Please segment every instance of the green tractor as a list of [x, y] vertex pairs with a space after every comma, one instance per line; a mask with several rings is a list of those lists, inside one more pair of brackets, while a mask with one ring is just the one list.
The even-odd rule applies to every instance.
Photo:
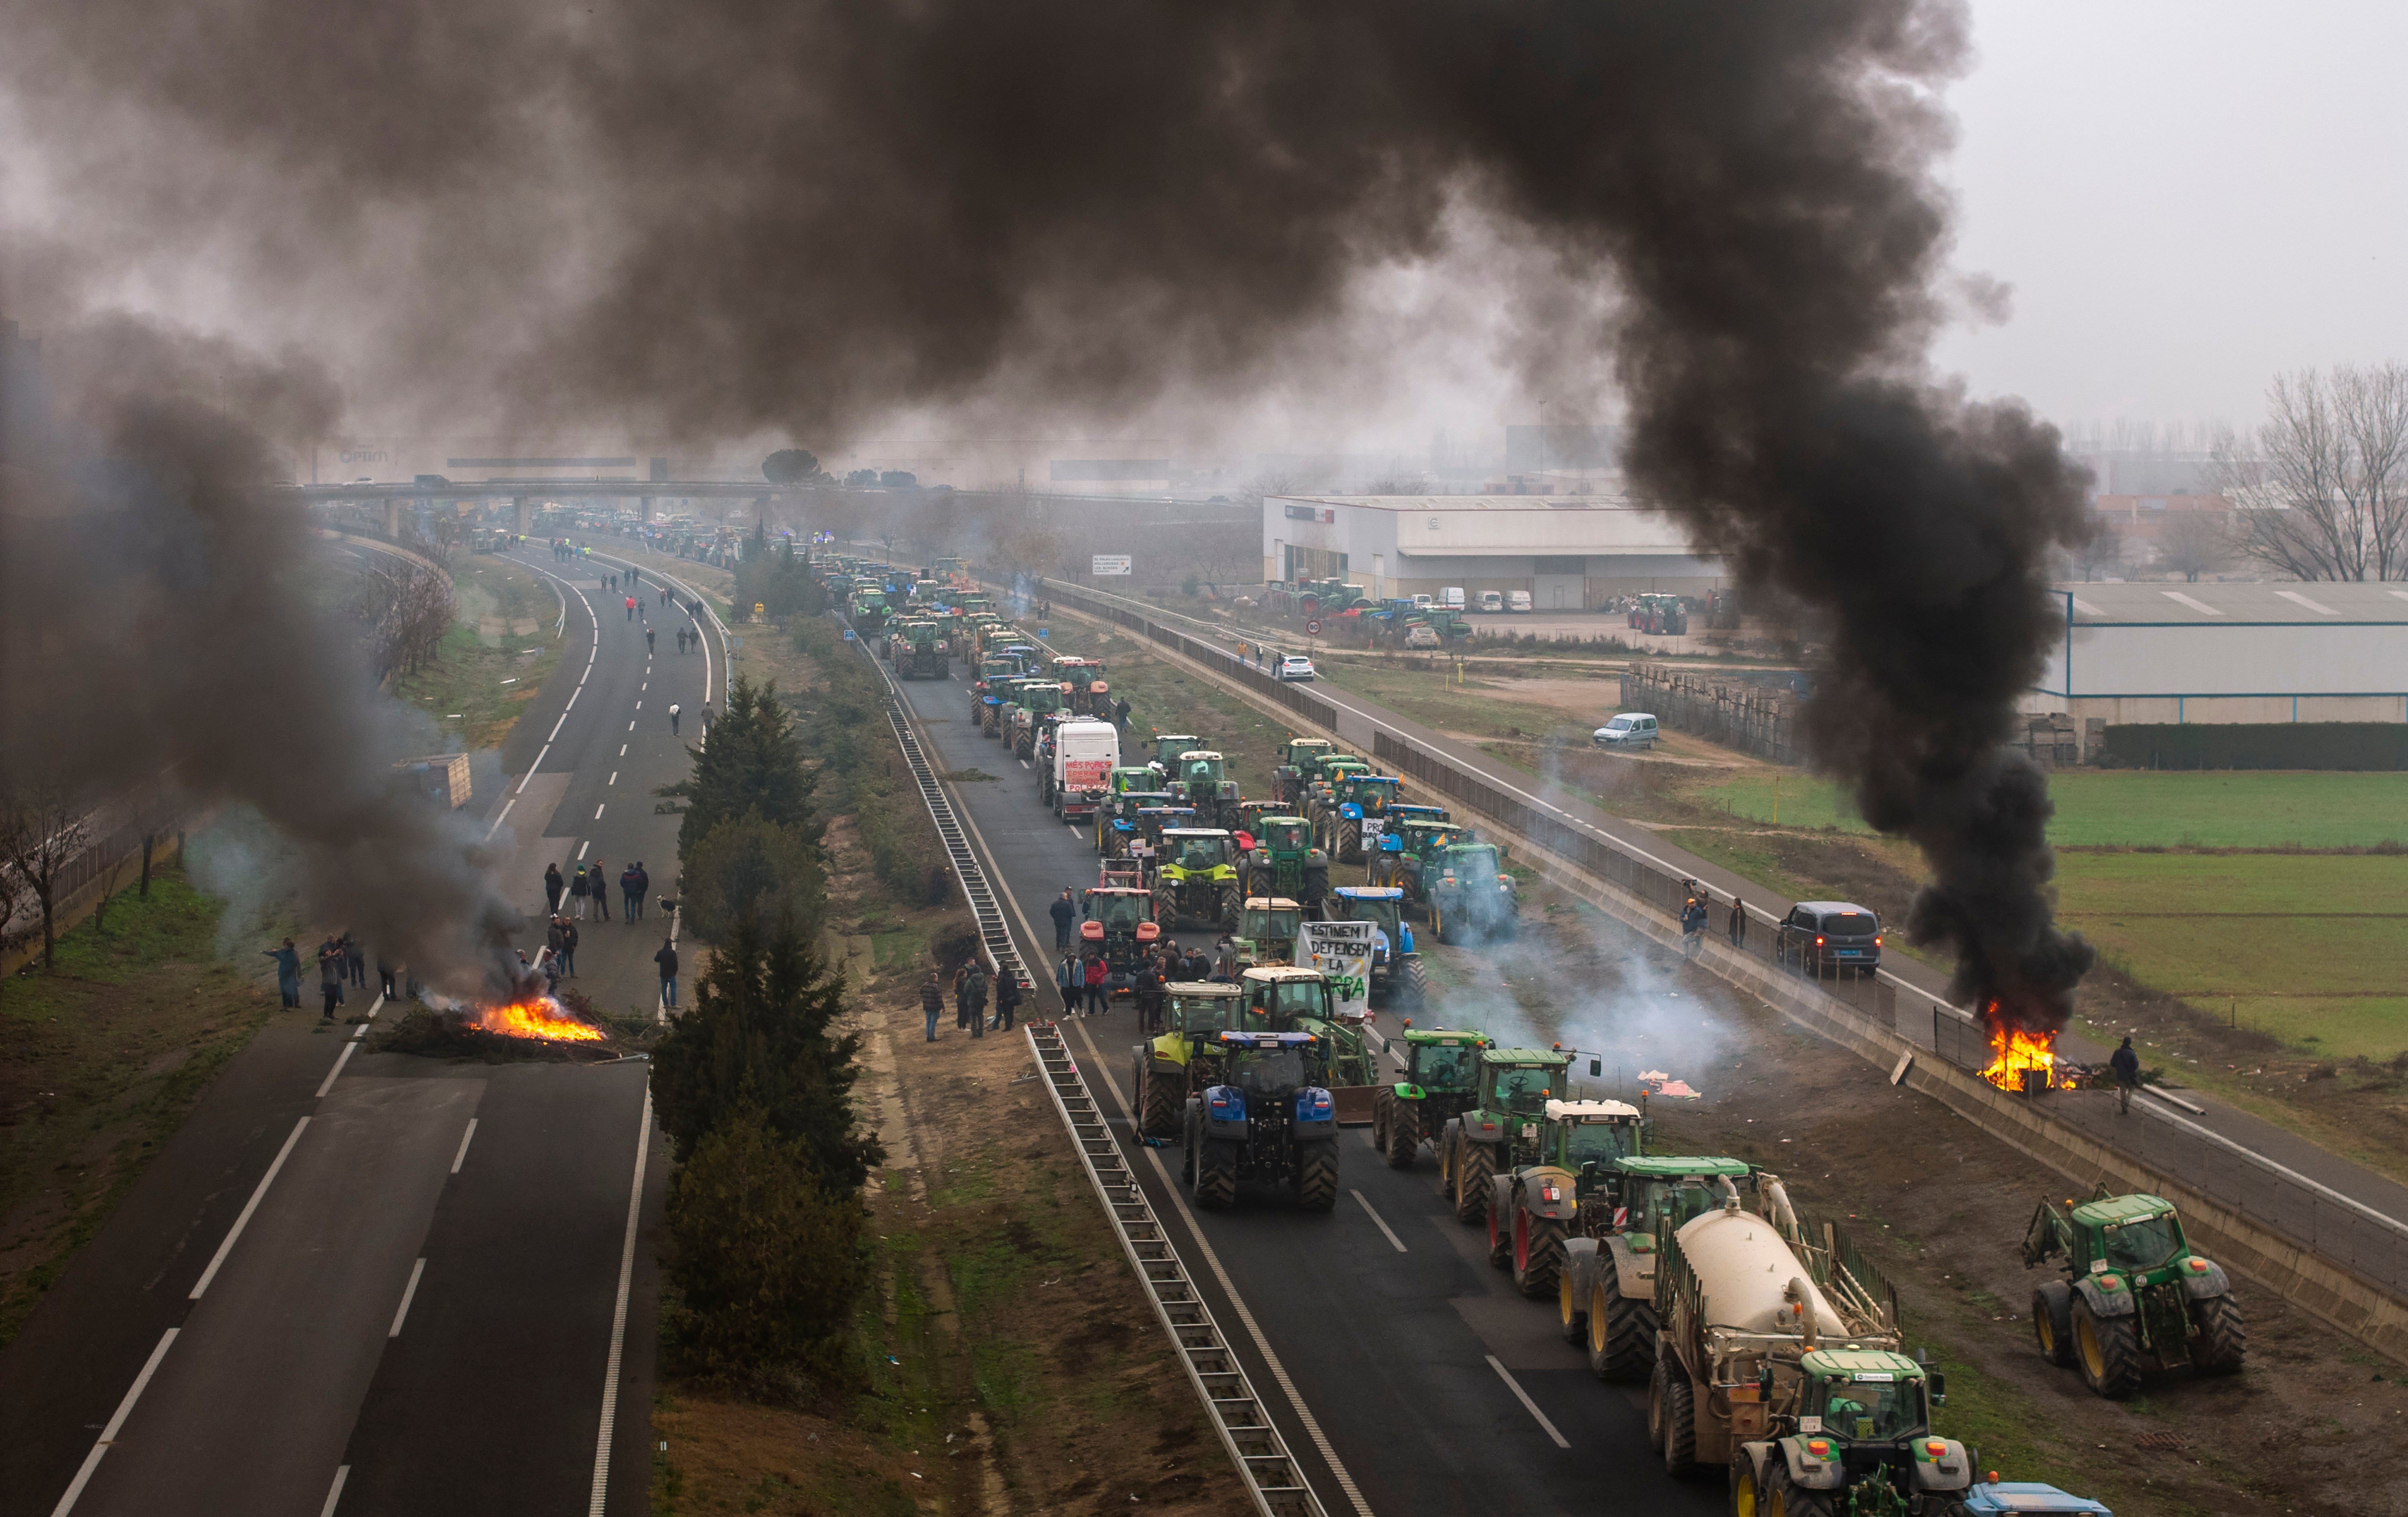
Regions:
[[1436, 858], [1437, 877], [1426, 881], [1429, 920], [1435, 938], [1441, 943], [1511, 941], [1518, 933], [1518, 893], [1512, 877], [1505, 871], [1501, 846], [1466, 840], [1445, 847]]
[[[1950, 1517], [1977, 1510], [2067, 1512], [2057, 1503], [2035, 1507], [2023, 1500], [1970, 1502], [1977, 1453], [1959, 1441], [1933, 1436], [1929, 1411], [1945, 1404], [1945, 1378], [1893, 1349], [1851, 1344], [1806, 1349], [1793, 1363], [1767, 1354], [1755, 1360], [1756, 1382], [1734, 1387], [1759, 1398], [1751, 1404], [1733, 1395], [1728, 1422], [1694, 1406], [1687, 1429], [1703, 1464], [1709, 1431], [1732, 1448], [1727, 1468], [1733, 1511], [1797, 1517]], [[1670, 1469], [1678, 1453], [1669, 1424], [1660, 1449]], [[1746, 1362], [1734, 1352], [1726, 1367], [1738, 1371]]]
[[890, 613], [890, 608], [882, 588], [855, 587], [850, 594], [848, 606], [849, 620], [856, 633], [865, 637], [876, 633], [882, 627]]
[[1530, 1298], [1560, 1294], [1568, 1239], [1591, 1217], [1590, 1226], [1610, 1224], [1605, 1166], [1637, 1154], [1642, 1144], [1642, 1115], [1637, 1108], [1616, 1100], [1546, 1100], [1537, 1123], [1533, 1160], [1492, 1176], [1487, 1209], [1489, 1257], [1493, 1267], [1512, 1271], [1516, 1289]]
[[1487, 1219], [1493, 1177], [1539, 1161], [1540, 1123], [1547, 1102], [1564, 1095], [1570, 1054], [1558, 1051], [1492, 1048], [1482, 1052], [1476, 1073], [1474, 1105], [1442, 1126], [1438, 1143], [1440, 1190], [1450, 1198], [1458, 1222], [1475, 1225]]
[[1375, 936], [1370, 970], [1369, 995], [1375, 1004], [1417, 1011], [1426, 1001], [1427, 989], [1426, 966], [1417, 951], [1412, 928], [1402, 920], [1402, 891], [1397, 887], [1348, 886], [1333, 889], [1326, 902], [1330, 920], [1367, 922], [1374, 926]]
[[1273, 775], [1273, 798], [1285, 807], [1295, 808], [1302, 806], [1306, 788], [1316, 775], [1320, 759], [1333, 750], [1333, 744], [1326, 739], [1290, 737], [1285, 742]]
[[1238, 926], [1242, 901], [1232, 837], [1224, 829], [1182, 826], [1163, 828], [1154, 876], [1162, 921], [1174, 926], [1182, 919], [1209, 922], [1232, 931]]
[[1011, 751], [1017, 758], [1033, 759], [1044, 729], [1062, 719], [1066, 700], [1059, 683], [1047, 677], [1019, 680], [1006, 708]]
[[1241, 970], [1240, 981], [1249, 1025], [1262, 1025], [1280, 1032], [1308, 1032], [1321, 1039], [1326, 1066], [1326, 1081], [1337, 1099], [1337, 1121], [1342, 1125], [1363, 1125], [1372, 1120], [1375, 1067], [1360, 1025], [1336, 1016], [1330, 984], [1320, 971], [1299, 966], [1259, 965]]
[[1144, 766], [1122, 766], [1110, 770], [1107, 777], [1107, 794], [1096, 809], [1096, 851], [1106, 856], [1126, 856], [1126, 840], [1137, 832], [1137, 811], [1143, 806], [1167, 804], [1170, 798], [1167, 793], [1153, 790], [1154, 773]]
[[1433, 1140], [1448, 1122], [1473, 1107], [1478, 1054], [1492, 1044], [1480, 1031], [1461, 1029], [1415, 1029], [1409, 1027], [1388, 1042], [1392, 1052], [1401, 1047], [1404, 1062], [1401, 1080], [1378, 1088], [1373, 1097], [1372, 1141], [1393, 1168], [1412, 1168], [1425, 1140]]
[[1301, 933], [1304, 909], [1296, 900], [1283, 896], [1247, 895], [1243, 900], [1233, 945], [1240, 969], [1258, 965], [1285, 966], [1294, 965], [1297, 941]]
[[1313, 844], [1308, 821], [1295, 816], [1267, 816], [1254, 834], [1255, 845], [1244, 854], [1240, 864], [1242, 891], [1247, 895], [1285, 895], [1304, 902], [1309, 909], [1317, 910], [1328, 894], [1328, 855]]
[[1568, 1241], [1557, 1297], [1565, 1339], [1586, 1348], [1591, 1371], [1603, 1381], [1643, 1382], [1655, 1363], [1657, 1329], [1655, 1309], [1656, 1238], [1659, 1222], [1673, 1229], [1719, 1204], [1736, 1189], [1726, 1187], [1752, 1173], [1746, 1163], [1727, 1157], [1634, 1155], [1598, 1161], [1594, 1174], [1584, 1166], [1579, 1177], [1580, 1215]]
[[1241, 989], [1235, 984], [1179, 982], [1168, 986], [1165, 1003], [1165, 1033], [1134, 1047], [1132, 1084], [1140, 1135], [1155, 1138], [1177, 1138], [1186, 1101], [1222, 1080], [1221, 1031], [1268, 1030], [1248, 1025]]
[[1322, 760], [1317, 774], [1307, 786], [1301, 811], [1313, 825], [1315, 839], [1335, 855], [1336, 787], [1349, 775], [1374, 773], [1369, 762], [1353, 755], [1331, 755]]
[[1229, 776], [1224, 754], [1213, 750], [1191, 749], [1179, 754], [1165, 787], [1195, 808], [1199, 819], [1213, 826], [1233, 827], [1240, 819], [1239, 781]]
[[1154, 746], [1154, 752], [1147, 762], [1157, 777], [1154, 788], [1169, 788], [1169, 781], [1177, 777], [1178, 758], [1184, 751], [1204, 749], [1204, 740], [1197, 736], [1183, 734], [1164, 734], [1156, 732], [1148, 739]]
[[1328, 785], [1326, 806], [1322, 821], [1324, 843], [1334, 860], [1344, 863], [1365, 863], [1367, 855], [1367, 836], [1374, 837], [1384, 826], [1389, 808], [1399, 799], [1401, 780], [1397, 777], [1381, 775], [1361, 769], [1349, 769]]
[[1449, 848], [1474, 836], [1471, 828], [1450, 821], [1415, 816], [1394, 821], [1383, 837], [1381, 851], [1370, 859], [1367, 871], [1367, 883], [1402, 889], [1406, 910], [1418, 908], [1426, 920], [1429, 907], [1427, 884], [1440, 876], [1438, 861]]
[[1333, 1094], [1326, 1086], [1327, 1050], [1312, 1033], [1226, 1031], [1219, 1034], [1221, 1080], [1185, 1103], [1182, 1178], [1192, 1185], [1195, 1203], [1199, 1209], [1225, 1209], [1234, 1204], [1240, 1179], [1257, 1179], [1287, 1184], [1304, 1209], [1326, 1212], [1334, 1208], [1340, 1186], [1338, 1127]]
[[950, 677], [950, 661], [939, 625], [933, 620], [916, 619], [900, 623], [896, 632], [893, 651], [893, 663], [898, 678], [908, 680], [944, 680]]
[[2153, 1195], [2109, 1195], [2102, 1182], [2086, 1203], [2042, 1201], [2023, 1239], [2022, 1255], [2028, 1269], [2059, 1257], [2067, 1280], [2044, 1281], [2033, 1294], [2031, 1310], [2038, 1348], [2054, 1366], [2078, 1367], [2090, 1389], [2103, 1397], [2121, 1399], [2140, 1389], [2145, 1362], [2160, 1369], [2186, 1365], [2205, 1374], [2230, 1374], [2243, 1368], [2246, 1347], [2245, 1324], [2221, 1267], [2191, 1251], [2173, 1204]]

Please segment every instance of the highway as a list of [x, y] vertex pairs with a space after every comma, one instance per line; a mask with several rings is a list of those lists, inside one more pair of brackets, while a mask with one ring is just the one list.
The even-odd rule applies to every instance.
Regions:
[[[1605, 1497], [1658, 1512], [1719, 1510], [1726, 1502], [1720, 1481], [1673, 1482], [1645, 1448], [1643, 1387], [1605, 1387], [1589, 1376], [1583, 1352], [1558, 1338], [1555, 1302], [1524, 1300], [1485, 1259], [1484, 1234], [1459, 1225], [1440, 1201], [1430, 1156], [1409, 1173], [1389, 1168], [1358, 1128], [1341, 1138], [1341, 1200], [1334, 1215], [1301, 1214], [1283, 1193], [1246, 1191], [1234, 1210], [1197, 1217], [1171, 1185], [1179, 1152], [1129, 1144], [1125, 1118], [1135, 1017], [1127, 1008], [1068, 1023], [1069, 1044], [1116, 1123], [1135, 1169], [1327, 1512], [1590, 1511]], [[968, 721], [967, 685], [959, 680], [902, 683], [900, 688], [939, 769], [1000, 772], [1002, 782], [952, 785], [1033, 966], [1054, 962], [1046, 906], [1063, 886], [1095, 882], [1097, 858], [1085, 835], [1056, 822], [1037, 799], [1036, 778]], [[1629, 988], [1639, 1001], [1710, 993], [1715, 982], [1618, 929], [1636, 957]], [[1504, 1016], [1506, 1001], [1475, 989], [1455, 1002]], [[1555, 1028], [1498, 1023], [1498, 1035], [1549, 1039]]]
[[[279, 1013], [212, 1086], [0, 1359], [0, 1513], [108, 1514], [637, 1513], [646, 1509], [655, 1293], [648, 1229], [657, 1222], [668, 1158], [651, 1122], [644, 1062], [480, 1066], [372, 1052], [309, 1011]], [[672, 738], [666, 705], [697, 710], [724, 667], [724, 650], [681, 657], [654, 590], [640, 622], [598, 595], [594, 565], [553, 565], [540, 549], [525, 561], [559, 584], [566, 631], [565, 655], [502, 749], [506, 793], [472, 801], [500, 855], [495, 876], [526, 914], [522, 945], [540, 944], [543, 863], [646, 861], [656, 895], [674, 893], [676, 818], [656, 814], [650, 790], [684, 775], [695, 726]], [[576, 983], [610, 1011], [651, 1011], [663, 923], [585, 923]]]

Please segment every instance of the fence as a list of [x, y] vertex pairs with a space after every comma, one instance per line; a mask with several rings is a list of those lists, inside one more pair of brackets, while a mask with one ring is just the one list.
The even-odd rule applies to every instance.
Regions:
[[1799, 763], [1803, 755], [1797, 723], [1798, 696], [1789, 690], [1662, 665], [1634, 664], [1623, 678], [1622, 709], [1654, 713], [1660, 724], [1784, 764]]

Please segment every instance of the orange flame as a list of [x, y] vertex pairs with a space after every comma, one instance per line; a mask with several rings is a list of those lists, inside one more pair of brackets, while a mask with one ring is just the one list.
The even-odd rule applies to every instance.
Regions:
[[2027, 1088], [2026, 1073], [2037, 1070], [2042, 1076], [2041, 1083], [2051, 1088], [2073, 1088], [2079, 1081], [2058, 1071], [2054, 1052], [2056, 1034], [2038, 1035], [2006, 1025], [1998, 1019], [1995, 1004], [1984, 1009], [1992, 1028], [1990, 1042], [1995, 1057], [1981, 1073], [1982, 1078], [2002, 1090], [2020, 1093]]
[[558, 1002], [540, 997], [527, 1001], [479, 1009], [473, 1022], [482, 1031], [503, 1036], [553, 1041], [601, 1041], [605, 1036], [600, 1029], [566, 1014]]

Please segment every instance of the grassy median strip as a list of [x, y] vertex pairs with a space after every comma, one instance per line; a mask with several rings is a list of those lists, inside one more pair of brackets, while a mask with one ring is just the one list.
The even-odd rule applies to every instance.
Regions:
[[560, 604], [548, 581], [520, 564], [491, 554], [456, 555], [452, 568], [459, 614], [427, 665], [394, 678], [394, 696], [427, 713], [446, 737], [457, 739], [460, 751], [497, 747], [536, 695], [561, 657]]

